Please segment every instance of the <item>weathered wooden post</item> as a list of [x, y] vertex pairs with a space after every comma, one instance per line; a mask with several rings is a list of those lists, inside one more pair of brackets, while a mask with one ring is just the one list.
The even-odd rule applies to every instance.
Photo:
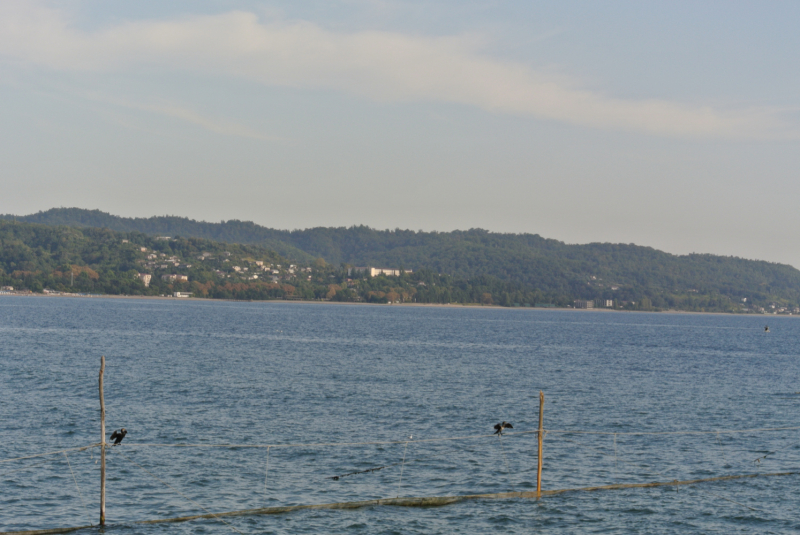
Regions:
[[537, 482], [537, 498], [541, 496], [541, 483], [543, 460], [542, 447], [543, 449], [543, 424], [544, 402], [544, 395], [542, 391], [540, 391], [540, 398], [538, 436]]
[[106, 468], [105, 455], [106, 451], [105, 428], [105, 412], [103, 386], [103, 382], [105, 363], [105, 357], [101, 356], [101, 366], [99, 374], [99, 388], [101, 431], [101, 471], [100, 494], [100, 526], [104, 525], [105, 521], [105, 496]]

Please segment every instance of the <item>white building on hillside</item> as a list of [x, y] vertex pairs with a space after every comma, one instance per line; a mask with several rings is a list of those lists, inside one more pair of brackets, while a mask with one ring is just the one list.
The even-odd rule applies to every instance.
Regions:
[[392, 276], [399, 276], [403, 273], [412, 273], [412, 270], [387, 269], [388, 268], [360, 267], [354, 267], [349, 269], [348, 270], [348, 275], [352, 275], [352, 273], [356, 272], [367, 272], [372, 278], [379, 275]]

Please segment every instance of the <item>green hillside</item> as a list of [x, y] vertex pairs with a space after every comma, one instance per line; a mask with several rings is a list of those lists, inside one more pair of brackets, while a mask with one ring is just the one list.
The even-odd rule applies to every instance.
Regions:
[[457, 279], [426, 270], [394, 276], [381, 275], [373, 277], [365, 273], [349, 272], [345, 267], [328, 264], [321, 258], [307, 264], [294, 264], [269, 249], [257, 245], [231, 244], [198, 238], [156, 237], [137, 232], [116, 232], [108, 229], [42, 225], [0, 220], [0, 285], [5, 293], [78, 293], [155, 296], [186, 292], [196, 297], [257, 300], [276, 299], [320, 300], [383, 303], [421, 303], [504, 304], [541, 302], [556, 305], [567, 305], [569, 296], [549, 294], [490, 277], [481, 277], [471, 280]]
[[[469, 281], [485, 277], [510, 285], [509, 295], [519, 291], [538, 291], [543, 296], [566, 303], [573, 299], [610, 300], [645, 303], [657, 308], [739, 310], [743, 299], [747, 297], [747, 305], [793, 307], [800, 303], [800, 271], [788, 265], [703, 254], [673, 255], [647, 247], [633, 245], [600, 243], [572, 245], [530, 234], [501, 234], [478, 229], [441, 233], [404, 230], [381, 231], [362, 226], [346, 228], [318, 228], [290, 231], [270, 229], [253, 223], [233, 220], [219, 223], [200, 222], [181, 217], [122, 218], [98, 211], [62, 208], [25, 216], [0, 216], [5, 219], [52, 225], [66, 225], [76, 227], [102, 227], [117, 231], [199, 238], [231, 243], [261, 245], [297, 263], [308, 263], [319, 256], [332, 265], [372, 266], [424, 270], [450, 276], [452, 281]], [[505, 301], [520, 301], [512, 296]]]
[[105, 228], [120, 232], [139, 232], [150, 235], [192, 237], [228, 243], [257, 244], [268, 248], [282, 255], [300, 261], [313, 261], [317, 256], [313, 256], [295, 247], [284, 238], [287, 232], [268, 229], [252, 223], [233, 220], [221, 223], [200, 222], [186, 218], [170, 216], [162, 216], [147, 218], [127, 218], [115, 216], [98, 210], [89, 210], [74, 208], [58, 208], [26, 216], [0, 215], [1, 219], [55, 226], [60, 225], [82, 228], [87, 227]]

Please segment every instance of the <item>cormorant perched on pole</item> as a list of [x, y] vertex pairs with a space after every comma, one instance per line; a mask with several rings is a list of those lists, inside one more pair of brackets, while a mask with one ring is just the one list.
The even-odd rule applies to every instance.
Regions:
[[111, 435], [110, 440], [114, 442], [113, 446], [119, 445], [128, 432], [124, 427], [119, 430], [115, 430]]
[[502, 435], [503, 430], [506, 429], [513, 429], [513, 428], [512, 424], [504, 421], [500, 423], [495, 425], [494, 428], [496, 430], [494, 434]]

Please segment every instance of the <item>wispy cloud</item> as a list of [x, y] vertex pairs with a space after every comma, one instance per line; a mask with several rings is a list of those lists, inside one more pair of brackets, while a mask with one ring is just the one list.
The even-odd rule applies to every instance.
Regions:
[[138, 102], [128, 99], [110, 96], [95, 92], [80, 92], [72, 89], [68, 89], [61, 93], [42, 92], [49, 97], [74, 104], [78, 102], [89, 102], [95, 105], [101, 105], [103, 109], [97, 109], [115, 122], [127, 128], [142, 129], [141, 125], [131, 118], [130, 114], [120, 113], [119, 109], [135, 110], [158, 115], [194, 125], [208, 131], [222, 135], [240, 137], [266, 141], [286, 141], [288, 138], [270, 135], [244, 124], [229, 119], [202, 113], [190, 108], [172, 102], [148, 103]]
[[[4, 2], [0, 8], [0, 55], [53, 69], [79, 71], [118, 71], [134, 68], [166, 68], [242, 77], [268, 85], [327, 88], [385, 101], [438, 101], [465, 104], [492, 111], [525, 115], [596, 128], [625, 130], [680, 137], [757, 138], [795, 136], [795, 128], [782, 117], [780, 110], [757, 108], [722, 109], [711, 106], [698, 106], [657, 99], [633, 100], [607, 96], [552, 77], [523, 64], [499, 59], [481, 52], [482, 41], [471, 36], [428, 37], [377, 31], [336, 33], [307, 22], [262, 22], [254, 13], [236, 12], [175, 20], [125, 23], [90, 33], [76, 29], [62, 13], [26, 2]], [[181, 108], [154, 107], [150, 110], [168, 115], [223, 133], [235, 131], [234, 125], [221, 125]]]
[[137, 103], [118, 99], [99, 99], [126, 108], [139, 110], [157, 114], [180, 120], [200, 127], [206, 130], [222, 135], [242, 137], [266, 141], [277, 141], [283, 139], [275, 136], [270, 136], [242, 124], [227, 119], [205, 116], [192, 109], [172, 104], [162, 104], [158, 105]]

